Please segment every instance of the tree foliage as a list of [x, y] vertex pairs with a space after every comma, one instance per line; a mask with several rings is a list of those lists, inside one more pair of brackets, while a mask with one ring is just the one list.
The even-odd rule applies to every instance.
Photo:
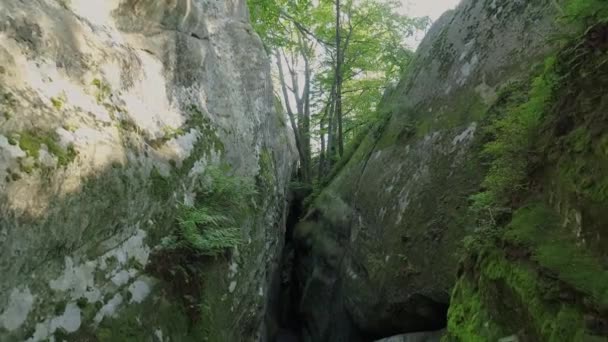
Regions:
[[400, 2], [395, 0], [277, 0], [248, 0], [253, 24], [273, 59], [277, 72], [280, 96], [295, 133], [300, 157], [300, 179], [306, 183], [311, 183], [314, 177], [315, 169], [319, 178], [330, 170], [343, 155], [344, 146], [378, 119], [376, 109], [387, 87], [396, 82], [407, 67], [414, 53], [405, 43], [405, 39], [426, 28], [430, 22], [428, 18], [412, 18], [398, 13]]

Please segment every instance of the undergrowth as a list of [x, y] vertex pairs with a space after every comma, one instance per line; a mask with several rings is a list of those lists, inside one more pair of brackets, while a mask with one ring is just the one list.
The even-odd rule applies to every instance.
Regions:
[[545, 59], [543, 71], [528, 84], [515, 89], [502, 89], [515, 99], [507, 104], [503, 114], [487, 126], [486, 130], [493, 139], [484, 145], [482, 156], [490, 161], [489, 170], [484, 179], [482, 185], [484, 190], [472, 196], [470, 209], [489, 225], [497, 225], [496, 216], [506, 212], [509, 214], [522, 203], [526, 193], [530, 190], [531, 174], [545, 156], [546, 152], [538, 142], [544, 124], [551, 119], [554, 104], [559, 102], [558, 95], [568, 92], [566, 80], [579, 69], [590, 49], [598, 48], [589, 40], [603, 40], [595, 35], [602, 34], [603, 30], [597, 30], [598, 25], [608, 22], [608, 7], [604, 0], [572, 0], [562, 10], [563, 14], [560, 20], [566, 25], [575, 25], [574, 32], [564, 41], [562, 49], [557, 53]]
[[498, 212], [503, 211], [517, 202], [517, 195], [528, 188], [528, 177], [532, 163], [537, 157], [538, 152], [534, 146], [536, 136], [548, 104], [549, 104], [558, 78], [554, 72], [556, 59], [552, 57], [546, 60], [543, 74], [533, 79], [530, 90], [522, 97], [526, 100], [507, 105], [506, 114], [490, 125], [487, 129], [495, 138], [484, 146], [482, 154], [491, 161], [489, 170], [482, 184], [485, 190], [472, 196], [472, 209], [476, 212], [486, 212], [491, 221], [495, 220], [493, 216]]

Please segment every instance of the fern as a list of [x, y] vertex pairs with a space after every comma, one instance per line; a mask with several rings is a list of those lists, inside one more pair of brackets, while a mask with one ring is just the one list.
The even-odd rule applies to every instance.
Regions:
[[200, 183], [200, 189], [193, 207], [188, 207], [183, 205], [180, 209], [177, 221], [175, 235], [165, 240], [164, 248], [175, 249], [185, 249], [199, 255], [215, 256], [237, 246], [241, 243], [241, 233], [239, 227], [249, 211], [252, 204], [250, 200], [255, 193], [255, 189], [251, 182], [243, 178], [229, 175], [229, 171], [226, 167], [220, 168], [212, 167], [207, 169]]
[[516, 194], [526, 189], [530, 163], [530, 155], [534, 154], [534, 139], [546, 110], [546, 107], [550, 100], [556, 83], [555, 77], [555, 58], [548, 58], [545, 64], [545, 70], [542, 75], [534, 79], [526, 101], [508, 108], [506, 116], [493, 123], [490, 129], [496, 138], [484, 146], [483, 153], [492, 160], [489, 171], [483, 182], [486, 191], [472, 197], [473, 202], [472, 209], [476, 211], [487, 210], [495, 210], [508, 204]]
[[605, 0], [570, 0], [565, 6], [564, 14], [567, 21], [582, 24], [582, 26], [588, 25], [589, 21], [600, 22], [606, 22], [608, 19], [608, 9]]

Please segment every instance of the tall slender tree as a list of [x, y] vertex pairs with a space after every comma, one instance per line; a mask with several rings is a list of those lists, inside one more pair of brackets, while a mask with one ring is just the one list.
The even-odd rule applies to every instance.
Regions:
[[340, 0], [335, 0], [336, 6], [336, 54], [335, 81], [336, 87], [335, 102], [335, 118], [337, 122], [337, 138], [338, 152], [339, 156], [342, 156], [344, 143], [343, 138], [342, 113], [342, 71], [343, 57], [346, 51], [342, 51], [341, 26], [341, 4]]
[[283, 105], [293, 130], [300, 159], [300, 181], [310, 184], [316, 172], [319, 178], [324, 177], [337, 161], [345, 155], [345, 145], [372, 123], [378, 119], [377, 108], [385, 88], [395, 81], [407, 67], [413, 53], [404, 43], [404, 39], [418, 30], [426, 28], [429, 23], [428, 18], [411, 18], [398, 14], [399, 1], [393, 0], [248, 0], [254, 26], [274, 60]]

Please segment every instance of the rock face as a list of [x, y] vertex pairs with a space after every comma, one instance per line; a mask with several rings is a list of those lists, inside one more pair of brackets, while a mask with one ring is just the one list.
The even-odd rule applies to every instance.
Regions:
[[310, 211], [296, 229], [299, 290], [301, 294], [300, 311], [305, 322], [305, 333], [309, 341], [352, 341], [376, 339], [408, 332], [440, 329], [444, 327], [452, 289], [456, 280], [461, 240], [476, 228], [475, 218], [469, 214], [469, 197], [480, 191], [486, 168], [480, 159], [479, 146], [485, 137], [480, 133], [490, 115], [490, 109], [499, 103], [501, 88], [522, 77], [527, 78], [533, 65], [543, 60], [553, 47], [546, 39], [557, 30], [555, 17], [561, 12], [554, 1], [484, 1], [468, 0], [444, 15], [433, 27], [421, 45], [407, 75], [386, 97], [381, 109], [389, 117], [381, 127], [374, 127], [344, 167], [315, 201]]
[[[281, 248], [285, 213], [285, 191], [293, 160], [290, 137], [282, 117], [275, 109], [268, 61], [259, 38], [251, 30], [244, 0], [142, 0], [37, 0], [33, 1], [0, 1], [0, 275], [0, 341], [74, 340], [79, 341], [184, 341], [189, 339], [216, 341], [256, 340], [262, 333], [262, 316], [271, 273]], [[194, 266], [203, 279], [189, 279], [180, 273], [193, 274], [179, 265], [164, 265], [164, 278], [153, 272], [164, 260], [155, 257], [156, 246], [173, 231], [178, 206], [191, 204], [198, 193], [198, 183], [210, 166], [228, 164], [232, 173], [256, 183], [261, 199], [242, 225], [243, 245], [229, 255], [199, 262]], [[185, 281], [193, 291], [172, 292], [172, 279]]]
[[377, 342], [439, 342], [444, 334], [444, 331], [433, 331], [431, 332], [420, 332], [394, 336], [380, 340], [375, 341]]

